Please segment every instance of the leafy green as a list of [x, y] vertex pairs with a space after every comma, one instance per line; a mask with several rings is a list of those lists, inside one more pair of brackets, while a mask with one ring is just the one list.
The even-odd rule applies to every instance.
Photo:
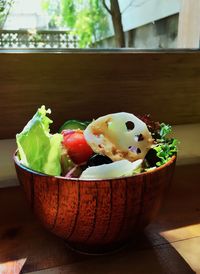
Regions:
[[14, 0], [1, 0], [0, 3], [0, 28], [2, 28], [8, 15], [10, 11], [10, 9], [12, 6], [14, 2]]
[[16, 139], [19, 153], [19, 157], [22, 164], [36, 171], [51, 175], [61, 175], [61, 166], [60, 162], [61, 156], [61, 142], [63, 138], [61, 134], [50, 134], [49, 125], [53, 122], [46, 115], [51, 113], [50, 109], [46, 110], [45, 106], [41, 106], [33, 117], [27, 124], [24, 128], [22, 132], [16, 135]]
[[164, 123], [161, 123], [160, 126], [160, 134], [161, 140], [164, 140], [165, 141], [166, 136], [172, 132], [172, 127], [171, 126]]
[[177, 146], [178, 142], [177, 139], [172, 139], [169, 141], [164, 143], [158, 144], [158, 145], [154, 147], [154, 151], [155, 149], [157, 153], [157, 155], [160, 159], [161, 160], [156, 163], [157, 166], [160, 166], [164, 164], [169, 161], [170, 158], [177, 153]]
[[169, 138], [166, 136], [172, 132], [172, 128], [171, 126], [161, 122], [159, 134], [159, 138], [156, 141], [157, 143], [153, 149], [156, 151], [156, 154], [159, 159], [159, 160], [156, 164], [156, 166], [160, 166], [164, 164], [169, 161], [171, 157], [177, 153], [178, 140], [174, 138]]
[[60, 134], [63, 130], [72, 129], [70, 130], [78, 129], [83, 130], [87, 127], [88, 123], [88, 121], [84, 122], [85, 121], [75, 120], [67, 120], [60, 128], [59, 130]]
[[69, 29], [69, 33], [74, 36], [78, 37], [78, 47], [83, 48], [93, 46], [97, 42], [105, 38], [108, 33], [109, 27], [109, 23], [107, 13], [103, 5], [102, 1], [96, 0], [87, 0], [89, 1], [79, 0], [75, 1], [71, 0], [63, 0], [59, 1], [49, 0], [42, 0], [42, 7], [48, 14], [50, 21], [49, 25], [54, 28], [62, 27]]

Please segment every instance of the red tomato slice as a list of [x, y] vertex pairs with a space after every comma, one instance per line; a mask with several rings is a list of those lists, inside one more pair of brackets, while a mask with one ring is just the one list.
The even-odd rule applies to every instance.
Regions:
[[93, 152], [93, 151], [86, 141], [84, 136], [83, 131], [79, 130], [75, 130], [77, 131], [63, 131], [62, 133], [64, 138], [63, 139], [63, 144], [64, 146], [67, 150], [68, 154], [72, 161], [76, 164], [81, 164], [87, 162], [90, 157], [92, 156]]

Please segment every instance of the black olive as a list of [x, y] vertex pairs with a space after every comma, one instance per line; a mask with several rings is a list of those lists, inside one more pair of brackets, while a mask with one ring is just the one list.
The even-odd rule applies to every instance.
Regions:
[[100, 165], [112, 163], [112, 161], [109, 157], [97, 154], [94, 155], [88, 160], [87, 165], [89, 167], [94, 166], [98, 166]]
[[153, 149], [150, 149], [146, 155], [145, 159], [146, 159], [150, 167], [152, 167], [156, 166], [156, 163], [161, 160], [160, 159], [156, 154], [158, 153]]

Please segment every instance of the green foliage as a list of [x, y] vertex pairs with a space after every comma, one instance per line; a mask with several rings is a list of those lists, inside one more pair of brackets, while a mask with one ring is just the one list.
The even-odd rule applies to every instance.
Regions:
[[73, 34], [78, 36], [79, 42], [79, 47], [84, 48], [90, 46], [97, 41], [102, 39], [107, 34], [108, 26], [107, 14], [102, 4], [102, 1], [94, 0], [78, 0], [75, 2], [71, 0], [67, 0], [57, 1], [58, 5], [57, 7], [53, 4], [56, 0], [43, 0], [43, 8], [47, 11], [51, 18], [51, 26], [61, 27], [65, 27], [70, 29]]
[[61, 11], [60, 1], [54, 0], [42, 0], [41, 6], [43, 10], [47, 12], [49, 17], [50, 17], [49, 26], [51, 28], [56, 28], [62, 24], [62, 20]]
[[177, 147], [178, 141], [175, 139], [170, 139], [168, 142], [162, 143], [158, 145], [154, 148], [155, 151], [156, 149], [157, 155], [160, 159], [161, 160], [156, 163], [157, 166], [160, 166], [164, 164], [169, 161], [170, 158], [177, 153]]
[[161, 139], [161, 140], [165, 140], [166, 136], [172, 132], [172, 127], [171, 126], [164, 123], [161, 123], [160, 128], [160, 132], [159, 132]]
[[168, 138], [167, 135], [171, 133], [172, 129], [171, 126], [170, 126], [163, 123], [160, 126], [159, 139], [155, 140], [157, 141], [157, 145], [154, 148], [154, 149], [157, 153], [156, 154], [159, 159], [161, 159], [155, 164], [158, 166], [160, 166], [164, 164], [169, 161], [170, 158], [177, 153], [177, 150], [178, 140], [174, 138]]
[[76, 23], [76, 20], [77, 16], [76, 7], [74, 3], [74, 1], [70, 0], [62, 0], [61, 3], [62, 18], [62, 22], [65, 26], [66, 25], [71, 28], [75, 28], [74, 27]]
[[50, 0], [43, 0], [41, 4], [42, 9], [47, 11], [50, 5]]
[[14, 1], [15, 0], [0, 0], [0, 27], [2, 27], [9, 12], [10, 8], [12, 5]]

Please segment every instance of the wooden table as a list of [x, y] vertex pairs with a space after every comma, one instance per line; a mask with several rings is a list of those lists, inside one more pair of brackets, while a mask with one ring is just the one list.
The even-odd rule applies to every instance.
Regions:
[[173, 273], [177, 274], [194, 273], [200, 273], [200, 165], [199, 164], [187, 165], [177, 166], [171, 190], [168, 194], [158, 217], [138, 238], [136, 244], [132, 243], [122, 250], [114, 254], [103, 256], [89, 256], [76, 253], [68, 249], [63, 241], [46, 231], [35, 219], [31, 213], [24, 198], [22, 190], [18, 187], [4, 188], [0, 190], [0, 274], [32, 273], [37, 274], [56, 274], [60, 273], [81, 274], [113, 274], [150, 273], [154, 274], [161, 273]]

